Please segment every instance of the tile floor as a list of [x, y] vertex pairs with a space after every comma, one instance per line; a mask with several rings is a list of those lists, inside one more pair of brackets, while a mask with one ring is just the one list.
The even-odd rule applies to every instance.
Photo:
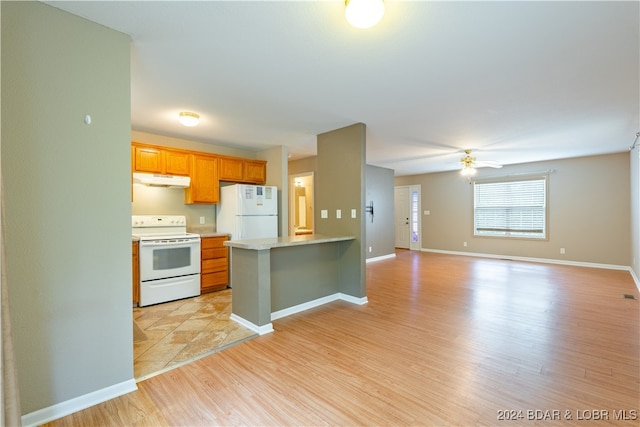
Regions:
[[134, 326], [134, 377], [139, 381], [196, 359], [257, 336], [254, 332], [230, 320], [231, 308], [231, 288], [221, 291], [204, 294], [200, 296], [146, 307], [137, 307], [133, 309]]

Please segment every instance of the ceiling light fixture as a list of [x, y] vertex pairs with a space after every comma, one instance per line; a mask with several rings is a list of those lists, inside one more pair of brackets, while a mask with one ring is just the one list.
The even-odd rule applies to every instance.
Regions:
[[474, 167], [474, 162], [476, 161], [475, 157], [470, 156], [471, 150], [464, 150], [466, 156], [459, 160], [462, 166], [461, 174], [469, 180], [471, 179], [471, 176], [475, 175], [477, 171]]
[[461, 171], [461, 174], [467, 178], [472, 176], [476, 174], [477, 170], [473, 167], [470, 165], [464, 165]]
[[383, 17], [385, 9], [383, 0], [345, 0], [345, 16], [347, 21], [353, 26], [357, 28], [364, 29], [369, 28], [377, 24]]
[[191, 112], [180, 112], [179, 115], [179, 121], [183, 126], [192, 127], [198, 125], [200, 116], [198, 114]]

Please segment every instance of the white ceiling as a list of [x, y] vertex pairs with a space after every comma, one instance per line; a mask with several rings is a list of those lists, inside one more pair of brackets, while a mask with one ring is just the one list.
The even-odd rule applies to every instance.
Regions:
[[[640, 2], [580, 2], [386, 1], [386, 14], [378, 26], [364, 31], [349, 27], [344, 18], [344, 1], [330, 1], [164, 1], [80, 1], [47, 3], [132, 36], [132, 127], [136, 130], [255, 150], [284, 144], [294, 159], [315, 154], [315, 135], [358, 122], [367, 124], [367, 163], [393, 169], [400, 175], [457, 169], [462, 149], [473, 148], [478, 160], [493, 160], [507, 164], [626, 151], [640, 129]], [[201, 114], [201, 125], [187, 129], [176, 122], [179, 111], [193, 111]]]

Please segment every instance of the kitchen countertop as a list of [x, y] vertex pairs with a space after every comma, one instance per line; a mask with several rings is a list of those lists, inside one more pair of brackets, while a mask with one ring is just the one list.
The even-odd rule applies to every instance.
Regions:
[[194, 234], [199, 234], [201, 238], [214, 237], [219, 237], [224, 236], [229, 237], [231, 236], [227, 233], [207, 232], [200, 232]]
[[192, 226], [187, 228], [187, 232], [190, 233], [199, 234], [201, 238], [226, 236], [230, 237], [230, 233], [223, 233], [215, 232], [211, 226]]
[[235, 248], [254, 250], [263, 250], [282, 247], [287, 247], [325, 243], [342, 241], [355, 240], [355, 236], [337, 236], [314, 234], [304, 235], [260, 239], [240, 240], [225, 241], [223, 245]]

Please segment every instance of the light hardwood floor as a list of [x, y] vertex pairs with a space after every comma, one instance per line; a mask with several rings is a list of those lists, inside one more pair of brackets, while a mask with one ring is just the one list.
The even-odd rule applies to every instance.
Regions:
[[53, 422], [50, 426], [269, 425], [476, 425], [507, 426], [515, 425], [638, 426], [640, 422], [639, 300], [624, 299], [623, 294], [639, 295], [629, 272], [404, 251], [398, 251], [396, 258], [366, 265], [368, 304], [360, 306], [338, 301], [274, 322], [275, 331], [139, 383], [139, 390]]

